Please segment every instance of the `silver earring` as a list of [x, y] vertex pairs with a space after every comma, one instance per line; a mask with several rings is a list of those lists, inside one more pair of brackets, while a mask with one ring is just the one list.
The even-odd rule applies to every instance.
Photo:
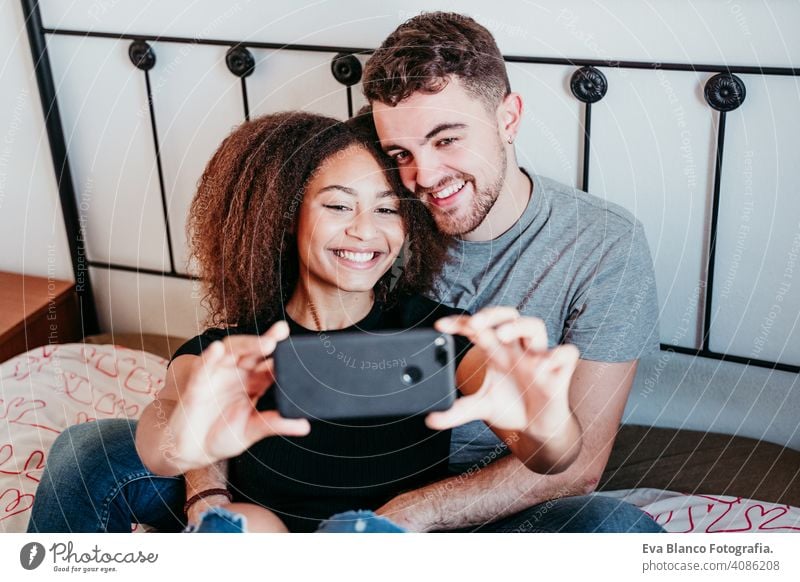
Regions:
[[510, 136], [507, 138], [508, 144], [513, 144], [514, 140], [514, 137], [512, 136]]

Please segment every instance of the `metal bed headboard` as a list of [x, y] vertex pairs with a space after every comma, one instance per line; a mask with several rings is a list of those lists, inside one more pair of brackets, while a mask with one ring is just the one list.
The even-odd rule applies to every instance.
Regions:
[[[99, 332], [97, 312], [88, 267], [119, 270], [192, 280], [197, 278], [176, 271], [167, 207], [157, 128], [149, 72], [155, 64], [156, 56], [148, 41], [227, 46], [226, 63], [230, 72], [240, 78], [244, 119], [250, 118], [246, 78], [254, 71], [255, 60], [247, 48], [336, 53], [331, 65], [331, 71], [336, 80], [346, 87], [348, 114], [353, 115], [352, 87], [361, 80], [361, 65], [355, 54], [371, 54], [372, 48], [254, 42], [242, 43], [230, 40], [130, 34], [44, 28], [37, 0], [21, 0], [57, 182], [85, 335]], [[170, 264], [169, 272], [111, 263], [87, 260], [83, 225], [79, 216], [68, 155], [47, 48], [46, 34], [114, 39], [131, 41], [128, 53], [132, 64], [144, 73]], [[742, 106], [746, 97], [746, 85], [737, 75], [799, 76], [800, 69], [784, 67], [727, 66], [699, 64], [533, 57], [504, 55], [505, 62], [570, 66], [577, 68], [571, 78], [570, 88], [574, 97], [584, 104], [582, 181], [579, 188], [589, 191], [589, 177], [592, 105], [604, 97], [608, 88], [607, 79], [597, 67], [715, 73], [705, 84], [704, 95], [710, 114], [715, 115], [717, 132], [710, 231], [707, 242], [707, 259], [703, 301], [702, 346], [698, 349], [662, 343], [661, 350], [796, 373], [800, 373], [800, 366], [718, 352], [710, 349], [710, 338], [721, 183], [726, 121], [726, 114]]]

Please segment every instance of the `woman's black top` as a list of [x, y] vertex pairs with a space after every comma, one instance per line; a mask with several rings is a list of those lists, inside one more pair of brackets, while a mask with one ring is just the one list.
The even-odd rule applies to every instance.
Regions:
[[[235, 501], [252, 502], [272, 510], [282, 519], [290, 531], [304, 532], [315, 531], [320, 521], [340, 512], [353, 509], [375, 509], [400, 493], [446, 477], [450, 447], [450, 431], [432, 431], [425, 426], [423, 415], [405, 418], [322, 421], [312, 421], [310, 434], [304, 437], [269, 437], [255, 444], [242, 454], [229, 461], [229, 486]], [[466, 312], [445, 306], [418, 295], [401, 297], [393, 306], [386, 308], [377, 301], [367, 316], [355, 325], [346, 329], [324, 332], [329, 335], [348, 331], [374, 331], [417, 327], [430, 328], [438, 318]], [[224, 329], [213, 328], [189, 340], [176, 351], [172, 358], [185, 354], [199, 355], [209, 344], [228, 335], [265, 333], [271, 322]], [[275, 409], [274, 391], [268, 390], [256, 405], [259, 410]], [[471, 345], [466, 338], [454, 336], [458, 363]], [[302, 327], [286, 316], [292, 335], [318, 333]]]

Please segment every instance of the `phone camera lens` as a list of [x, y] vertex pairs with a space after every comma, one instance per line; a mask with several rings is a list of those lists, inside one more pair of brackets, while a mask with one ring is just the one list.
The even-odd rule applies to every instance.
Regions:
[[419, 367], [414, 366], [410, 366], [405, 369], [401, 377], [403, 384], [410, 386], [419, 382], [422, 378], [422, 372]]

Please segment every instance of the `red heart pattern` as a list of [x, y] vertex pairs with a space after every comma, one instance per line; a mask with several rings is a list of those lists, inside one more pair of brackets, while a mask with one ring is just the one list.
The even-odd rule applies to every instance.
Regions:
[[124, 384], [125, 388], [138, 393], [151, 395], [160, 390], [164, 383], [164, 379], [155, 377], [148, 371], [144, 368], [138, 366], [133, 368], [126, 378]]
[[32, 400], [21, 396], [14, 398], [8, 402], [0, 398], [0, 420], [4, 420], [10, 425], [20, 425], [33, 427], [53, 432], [59, 434], [61, 430], [36, 422], [36, 411], [46, 407], [46, 402], [43, 400]]
[[25, 532], [36, 489], [45, 466], [47, 451], [56, 437], [71, 421], [77, 424], [93, 421], [98, 418], [136, 418], [151, 400], [151, 395], [163, 385], [167, 361], [144, 352], [106, 345], [66, 344], [38, 348], [0, 364], [0, 376], [3, 386], [0, 401], [0, 427], [8, 429], [0, 442], [0, 531]]
[[669, 533], [678, 533], [701, 532], [707, 533], [770, 532], [800, 532], [800, 508], [748, 499], [740, 497], [708, 495], [695, 495], [648, 489], [633, 489], [608, 494], [638, 506], [649, 515]]
[[119, 398], [115, 393], [105, 393], [95, 404], [95, 409], [98, 413], [106, 415], [110, 417], [115, 417], [136, 418], [140, 407], [136, 404], [128, 404], [125, 399]]
[[14, 516], [30, 510], [33, 504], [34, 498], [34, 494], [22, 493], [19, 489], [11, 488], [0, 493], [0, 522]]

